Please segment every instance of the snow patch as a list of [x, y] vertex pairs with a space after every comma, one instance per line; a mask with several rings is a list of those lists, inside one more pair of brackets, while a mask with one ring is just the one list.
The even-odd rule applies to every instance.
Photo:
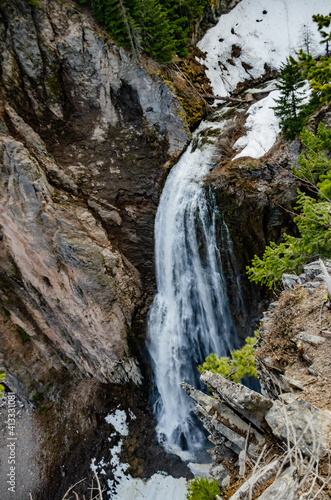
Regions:
[[[246, 135], [239, 138], [234, 145], [234, 149], [244, 149], [233, 158], [232, 160], [242, 157], [249, 157], [257, 159], [268, 152], [275, 142], [280, 130], [279, 124], [280, 120], [276, 117], [273, 108], [278, 104], [274, 101], [279, 98], [281, 92], [278, 89], [270, 92], [268, 96], [253, 104], [248, 111], [248, 117], [245, 126], [248, 131]], [[307, 104], [311, 96], [311, 90], [307, 81], [306, 84], [299, 90], [302, 98], [302, 104]]]
[[[107, 494], [111, 500], [163, 500], [167, 499], [176, 500], [186, 500], [186, 482], [185, 478], [174, 478], [168, 475], [164, 472], [158, 472], [146, 481], [134, 478], [126, 473], [129, 467], [129, 463], [122, 463], [119, 457], [122, 450], [123, 440], [121, 439], [110, 449], [111, 457], [110, 463], [105, 462], [104, 456], [98, 463], [94, 457], [92, 460], [91, 469], [96, 471], [99, 476], [107, 474], [106, 469], [112, 469], [113, 479], [107, 479]], [[117, 409], [114, 413], [108, 414], [105, 418], [107, 423], [112, 424], [117, 433], [112, 433], [111, 438], [119, 435], [124, 437], [128, 435], [129, 431], [127, 421], [127, 416], [124, 410]], [[128, 413], [132, 421], [137, 418], [129, 408]]]
[[117, 409], [114, 414], [108, 414], [105, 418], [105, 419], [108, 424], [112, 424], [115, 429], [119, 434], [123, 436], [127, 436], [129, 432], [128, 426], [126, 422], [126, 418], [127, 418], [125, 411]]
[[275, 142], [280, 129], [279, 128], [279, 118], [275, 116], [274, 110], [271, 107], [276, 106], [275, 99], [279, 98], [280, 92], [278, 89], [270, 93], [267, 97], [253, 104], [248, 111], [248, 117], [245, 125], [248, 131], [246, 135], [238, 139], [234, 145], [234, 149], [240, 149], [245, 148], [241, 152], [234, 157], [233, 160], [242, 157], [259, 158], [269, 151]]
[[167, 499], [176, 500], [186, 500], [186, 482], [185, 478], [174, 478], [163, 472], [158, 472], [151, 477], [147, 482], [140, 479], [133, 479], [132, 477], [128, 476], [126, 481], [120, 483], [117, 488], [117, 494], [111, 499], [116, 500], [163, 500]]
[[312, 15], [318, 13], [326, 16], [330, 10], [330, 2], [326, 0], [268, 0], [243, 0], [227, 14], [221, 16], [217, 25], [209, 30], [198, 45], [201, 51], [208, 53], [206, 59], [200, 61], [208, 68], [206, 72], [211, 82], [215, 95], [227, 95], [236, 88], [238, 83], [250, 78], [257, 78], [264, 74], [266, 62], [272, 69], [278, 69], [287, 58], [301, 48], [300, 31], [304, 25], [309, 26], [314, 37], [316, 50], [312, 55], [316, 56], [325, 49], [319, 44], [320, 38], [316, 24], [312, 22]]

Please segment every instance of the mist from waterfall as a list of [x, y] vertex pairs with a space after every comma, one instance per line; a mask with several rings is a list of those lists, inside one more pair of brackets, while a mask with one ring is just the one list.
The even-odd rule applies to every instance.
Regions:
[[203, 144], [208, 127], [221, 133], [225, 120], [218, 123], [206, 123], [195, 133], [191, 144], [170, 172], [161, 197], [155, 224], [155, 249], [157, 292], [149, 314], [148, 335], [148, 348], [151, 357], [158, 397], [155, 407], [158, 437], [168, 451], [180, 454], [183, 450], [192, 457], [206, 439], [194, 421], [192, 402], [180, 386], [180, 382], [185, 381], [197, 387], [201, 387], [197, 367], [211, 351], [220, 356], [225, 355], [233, 348], [237, 336], [231, 317], [220, 255], [216, 240], [217, 226], [221, 221], [214, 198], [204, 187], [203, 179], [212, 167], [215, 147], [212, 143]]

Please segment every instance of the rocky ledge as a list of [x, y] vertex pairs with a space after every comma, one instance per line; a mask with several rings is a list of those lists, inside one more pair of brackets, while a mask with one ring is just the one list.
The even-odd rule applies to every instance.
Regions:
[[[208, 396], [183, 382], [182, 386], [190, 397], [196, 402], [197, 415], [209, 433], [208, 439], [216, 446], [210, 452], [214, 461], [209, 474], [216, 479], [224, 493], [224, 499], [241, 500], [252, 498], [271, 499], [276, 498], [284, 500], [300, 498], [298, 492], [311, 490], [314, 494], [319, 490], [320, 482], [324, 483], [324, 490], [328, 492], [327, 483], [327, 465], [329, 457], [329, 436], [331, 429], [331, 412], [317, 407], [295, 396], [272, 400], [240, 384], [236, 384], [206, 370], [200, 378], [212, 392], [213, 397]], [[315, 486], [313, 478], [319, 467], [321, 476]], [[330, 498], [321, 492], [319, 498]]]
[[[278, 300], [270, 304], [259, 329], [261, 337], [260, 347], [255, 351], [262, 394], [253, 391], [243, 385], [234, 383], [210, 372], [205, 372], [200, 378], [212, 392], [212, 398], [184, 383], [183, 387], [196, 404], [198, 416], [209, 433], [209, 440], [216, 446], [210, 452], [214, 462], [209, 472], [219, 483], [224, 493], [224, 499], [241, 500], [248, 498], [275, 499], [299, 499], [303, 493], [308, 498], [330, 498], [329, 480], [330, 438], [331, 427], [330, 390], [331, 373], [330, 368], [331, 316], [325, 278], [318, 261], [306, 265], [300, 275], [283, 275], [283, 290]], [[325, 269], [331, 273], [331, 261], [325, 261]]]

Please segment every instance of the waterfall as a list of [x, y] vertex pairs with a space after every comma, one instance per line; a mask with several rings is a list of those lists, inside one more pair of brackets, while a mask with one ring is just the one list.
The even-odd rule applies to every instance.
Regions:
[[229, 308], [220, 255], [216, 240], [216, 226], [221, 222], [213, 196], [207, 194], [202, 181], [212, 166], [215, 146], [209, 142], [203, 145], [208, 127], [213, 129], [212, 137], [216, 135], [215, 130], [221, 132], [224, 122], [204, 124], [194, 135], [192, 142], [177, 164], [172, 168], [162, 193], [155, 223], [155, 253], [157, 284], [157, 293], [149, 313], [148, 336], [148, 349], [151, 357], [158, 397], [155, 407], [157, 419], [157, 431], [159, 439], [168, 451], [177, 453], [185, 449], [191, 457], [204, 441], [204, 435], [196, 426], [192, 410], [192, 403], [180, 386], [180, 382], [185, 381], [197, 387], [200, 385], [197, 367], [209, 353], [214, 352], [220, 355], [226, 355], [233, 345], [235, 334]]

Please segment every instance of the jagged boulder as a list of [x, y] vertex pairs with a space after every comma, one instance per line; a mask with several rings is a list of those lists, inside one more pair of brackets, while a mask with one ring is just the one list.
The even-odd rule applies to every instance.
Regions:
[[295, 399], [286, 405], [279, 402], [275, 401], [271, 409], [266, 413], [265, 418], [271, 428], [273, 435], [284, 441], [290, 440], [291, 444], [296, 444], [303, 453], [321, 457], [325, 456], [329, 450], [331, 425], [331, 412], [324, 410], [318, 408], [301, 399]]
[[[247, 459], [251, 457], [262, 464], [259, 468], [255, 466], [248, 479], [236, 491], [230, 500], [245, 500], [262, 490], [276, 477], [275, 483], [266, 489], [261, 498], [267, 500], [278, 499], [297, 498], [298, 483], [296, 467], [286, 469], [291, 453], [314, 458], [316, 462], [327, 454], [330, 445], [329, 440], [331, 429], [331, 412], [319, 409], [291, 393], [285, 394], [283, 399], [274, 401], [242, 385], [230, 381], [216, 374], [207, 371], [202, 374], [201, 379], [213, 392], [213, 397], [204, 394], [185, 383], [181, 384], [187, 393], [196, 403], [197, 415], [210, 434], [208, 438], [216, 446], [210, 453], [215, 462], [210, 472], [223, 489], [227, 488], [233, 474], [227, 467], [228, 458], [237, 468], [236, 477], [245, 477], [247, 472]], [[279, 454], [278, 450], [282, 449], [288, 444], [288, 452], [271, 463], [263, 463], [264, 449], [276, 446], [273, 453]], [[297, 382], [285, 377], [287, 386], [295, 385], [297, 390], [302, 388], [297, 386]]]
[[263, 426], [265, 414], [272, 407], [272, 401], [258, 393], [249, 389], [241, 384], [236, 384], [220, 376], [207, 371], [205, 371], [201, 376], [201, 380], [209, 387], [213, 390], [214, 394], [224, 401], [258, 427]]

